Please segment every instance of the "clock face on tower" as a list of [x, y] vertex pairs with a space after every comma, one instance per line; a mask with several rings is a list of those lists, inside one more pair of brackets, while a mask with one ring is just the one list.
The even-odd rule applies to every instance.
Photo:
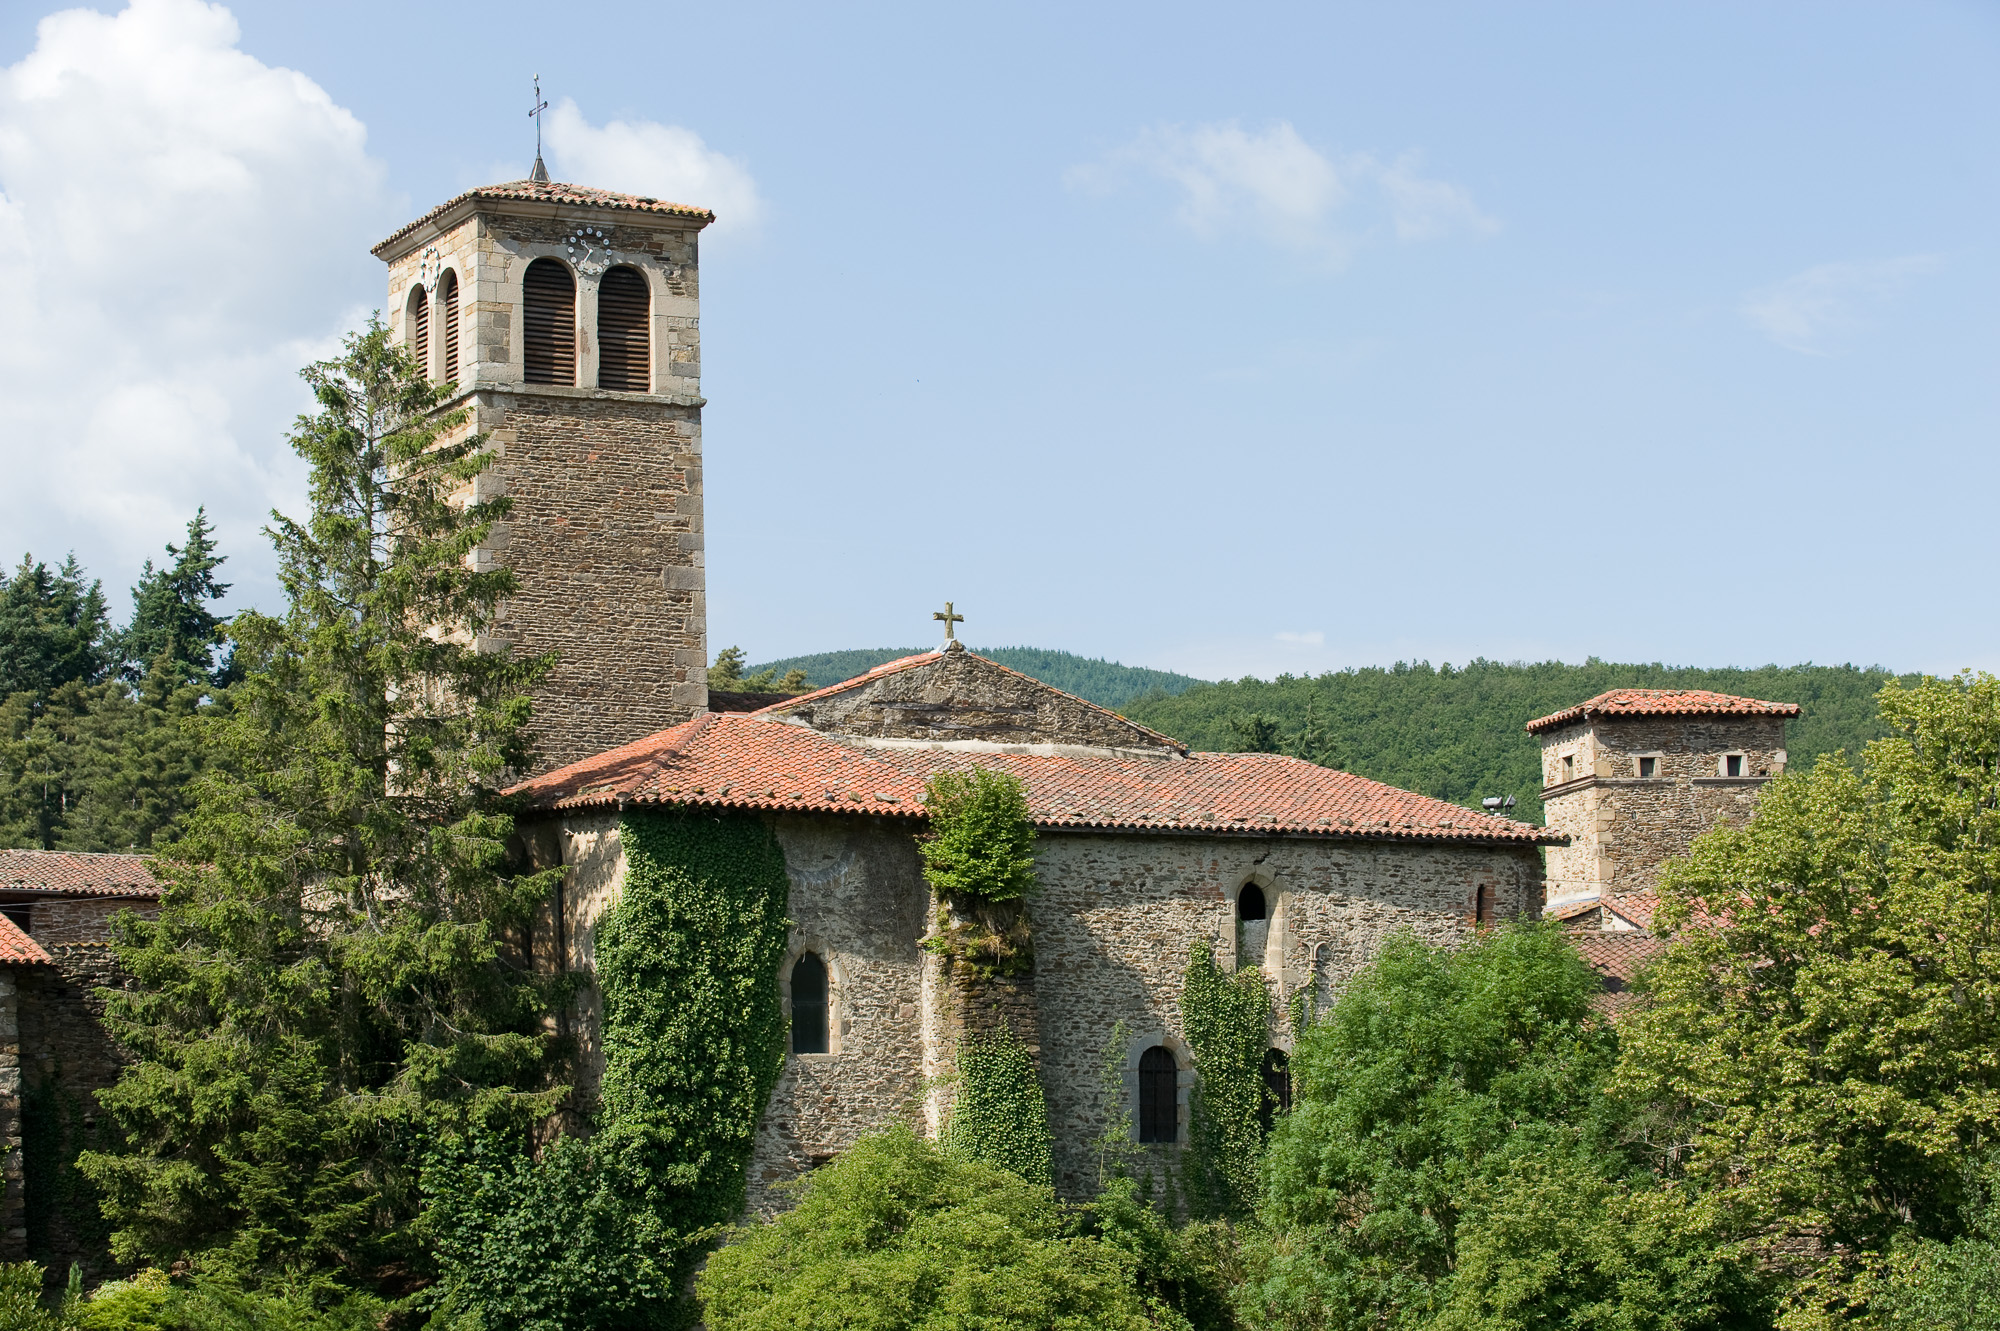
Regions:
[[612, 257], [606, 233], [599, 228], [579, 227], [566, 238], [564, 244], [572, 264], [579, 273], [588, 276], [598, 276], [610, 266]]

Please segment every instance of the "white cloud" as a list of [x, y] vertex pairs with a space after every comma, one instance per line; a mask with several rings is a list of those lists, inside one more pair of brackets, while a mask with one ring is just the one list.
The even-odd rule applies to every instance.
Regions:
[[1943, 265], [1938, 255], [1914, 255], [1885, 260], [1829, 263], [1810, 268], [1779, 283], [1750, 293], [1739, 309], [1748, 322], [1786, 349], [1808, 354], [1828, 354], [1840, 336], [1863, 327], [1863, 309], [1898, 295], [1911, 277], [1935, 271]]
[[741, 230], [754, 225], [762, 215], [763, 204], [751, 174], [740, 161], [708, 148], [698, 134], [686, 128], [649, 121], [611, 121], [600, 127], [589, 124], [573, 100], [563, 98], [549, 110], [546, 135], [552, 174], [566, 181], [704, 207], [717, 213], [716, 230]]
[[230, 573], [246, 592], [267, 588], [268, 559], [257, 531], [268, 511], [302, 492], [301, 468], [281, 437], [292, 416], [310, 404], [294, 373], [360, 320], [355, 297], [379, 285], [379, 267], [364, 248], [396, 218], [359, 121], [301, 73], [267, 66], [237, 48], [238, 26], [226, 8], [193, 0], [135, 0], [115, 17], [79, 8], [42, 19], [33, 51], [0, 73], [0, 460], [10, 480], [0, 491], [0, 557], [59, 557], [73, 547], [120, 601], [141, 559], [158, 554], [200, 503], [219, 521]]
[[1302, 632], [1280, 631], [1274, 635], [1276, 641], [1287, 643], [1314, 646], [1324, 646], [1325, 636], [1323, 631], [1314, 630]]
[[1065, 176], [1071, 187], [1105, 193], [1117, 188], [1135, 171], [1168, 182], [1179, 190], [1176, 219], [1206, 240], [1241, 231], [1336, 266], [1346, 263], [1357, 245], [1375, 231], [1388, 230], [1404, 243], [1495, 230], [1499, 224], [1479, 211], [1464, 188], [1422, 175], [1416, 157], [1407, 154], [1387, 164], [1367, 152], [1333, 157], [1307, 143], [1289, 122], [1280, 122], [1260, 132], [1246, 131], [1235, 123], [1153, 127], [1096, 162], [1072, 168]]

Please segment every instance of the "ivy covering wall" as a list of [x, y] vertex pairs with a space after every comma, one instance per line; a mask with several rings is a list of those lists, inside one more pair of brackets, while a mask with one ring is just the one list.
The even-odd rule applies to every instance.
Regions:
[[1190, 1101], [1191, 1115], [1185, 1186], [1190, 1209], [1204, 1217], [1245, 1216], [1254, 1208], [1263, 1135], [1260, 1114], [1263, 1101], [1262, 1060], [1268, 1046], [1272, 1001], [1262, 971], [1251, 966], [1229, 976], [1216, 963], [1208, 942], [1192, 945], [1181, 997], [1182, 1028], [1193, 1053], [1197, 1081]]
[[442, 1277], [431, 1325], [474, 1331], [577, 1331], [688, 1326], [696, 1312], [681, 1292], [721, 1227], [740, 1213], [753, 1138], [783, 1063], [786, 1031], [776, 977], [786, 946], [788, 888], [781, 848], [761, 818], [668, 811], [627, 814], [620, 827], [627, 868], [622, 901], [598, 926], [596, 978], [602, 1000], [605, 1068], [591, 1137], [560, 1139], [534, 1158], [524, 1142], [466, 1142], [437, 1154], [425, 1174]]
[[962, 1043], [957, 1056], [957, 1092], [943, 1135], [942, 1147], [954, 1158], [980, 1161], [1007, 1169], [1032, 1183], [1052, 1187], [1052, 1142], [1046, 1100], [1031, 1054], [1011, 1031], [1003, 1027], [994, 1033], [970, 1037]]

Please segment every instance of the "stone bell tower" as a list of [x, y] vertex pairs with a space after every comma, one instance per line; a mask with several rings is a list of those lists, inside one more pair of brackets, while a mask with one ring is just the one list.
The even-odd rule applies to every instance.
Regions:
[[469, 410], [471, 429], [488, 434], [497, 462], [479, 482], [480, 493], [511, 497], [512, 512], [474, 559], [513, 568], [521, 584], [484, 641], [526, 653], [557, 651], [560, 661], [535, 693], [536, 770], [548, 770], [674, 725], [707, 707], [698, 318], [698, 235], [715, 217], [705, 209], [543, 180], [476, 188], [440, 205], [372, 249], [388, 266], [389, 322], [435, 379], [460, 385], [447, 406]]

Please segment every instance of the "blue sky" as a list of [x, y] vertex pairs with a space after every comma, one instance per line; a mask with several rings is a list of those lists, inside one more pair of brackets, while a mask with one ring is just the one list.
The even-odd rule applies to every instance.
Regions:
[[0, 378], [0, 461], [33, 482], [0, 503], [7, 557], [71, 549], [117, 587], [204, 501], [221, 518], [244, 601], [274, 600], [258, 515], [301, 491], [279, 436], [302, 401], [291, 372], [382, 299], [373, 240], [458, 189], [526, 173], [530, 75], [558, 105], [547, 156], [557, 177], [711, 204], [724, 216], [704, 242], [704, 390], [711, 646], [740, 643], [752, 657], [931, 640], [930, 611], [954, 599], [972, 642], [1044, 645], [1213, 677], [1421, 659], [1596, 657], [1715, 665], [1847, 660], [1935, 671], [2000, 666], [1994, 543], [2000, 502], [2000, 7], [1967, 4], [862, 7], [293, 4], [145, 0], [97, 19], [12, 5], [0, 19], [0, 275], [15, 327], [39, 330]]

